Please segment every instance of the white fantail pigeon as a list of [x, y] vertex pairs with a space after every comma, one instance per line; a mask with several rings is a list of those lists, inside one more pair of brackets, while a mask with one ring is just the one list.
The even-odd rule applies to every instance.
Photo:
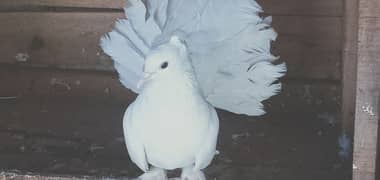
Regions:
[[[238, 114], [255, 115], [261, 115], [265, 113], [261, 102], [278, 93], [282, 84], [275, 82], [286, 73], [286, 64], [273, 64], [278, 58], [272, 55], [270, 51], [270, 45], [277, 35], [270, 26], [271, 17], [262, 18], [257, 14], [262, 12], [261, 7], [253, 0], [196, 0], [192, 1], [184, 0], [129, 0], [125, 9], [126, 15], [128, 19], [118, 20], [114, 30], [101, 39], [101, 46], [106, 53], [112, 57], [121, 82], [126, 87], [139, 94], [137, 98], [128, 108], [124, 117], [124, 133], [129, 154], [133, 162], [146, 173], [142, 175], [141, 179], [153, 179], [166, 178], [164, 169], [183, 168], [182, 177], [191, 180], [204, 180], [204, 175], [200, 170], [206, 167], [211, 161], [214, 156], [218, 130], [218, 119], [215, 111], [212, 106]], [[149, 164], [154, 167], [149, 170]]]
[[[130, 156], [133, 162], [146, 173], [139, 177], [142, 180], [151, 180], [166, 179], [165, 169], [169, 170], [179, 168], [183, 168], [181, 178], [189, 180], [205, 180], [205, 177], [201, 170], [210, 164], [216, 152], [216, 147], [219, 125], [219, 121], [214, 107], [207, 102], [203, 96], [197, 80], [185, 45], [175, 35], [169, 42], [159, 46], [151, 51], [146, 57], [144, 68], [144, 76], [138, 85], [142, 87], [140, 93], [134, 102], [127, 109], [123, 121], [123, 125], [126, 144]], [[154, 167], [149, 169], [149, 163]]]

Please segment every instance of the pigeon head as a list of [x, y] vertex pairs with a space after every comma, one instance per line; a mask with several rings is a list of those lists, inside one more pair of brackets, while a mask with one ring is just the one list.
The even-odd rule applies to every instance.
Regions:
[[142, 87], [146, 83], [151, 80], [161, 78], [174, 77], [177, 75], [183, 74], [186, 72], [192, 72], [193, 70], [190, 62], [188, 56], [185, 44], [176, 36], [173, 36], [168, 42], [159, 46], [153, 50], [147, 55], [143, 69], [143, 77], [138, 84], [138, 88]]

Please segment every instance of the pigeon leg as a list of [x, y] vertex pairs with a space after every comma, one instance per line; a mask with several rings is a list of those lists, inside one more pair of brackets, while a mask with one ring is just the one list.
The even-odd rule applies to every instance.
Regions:
[[143, 174], [136, 179], [138, 180], [167, 180], [166, 171], [163, 169], [155, 167], [152, 167], [151, 169]]
[[201, 170], [197, 170], [193, 168], [195, 167], [186, 167], [182, 169], [181, 179], [184, 180], [206, 180], [206, 178], [204, 174]]

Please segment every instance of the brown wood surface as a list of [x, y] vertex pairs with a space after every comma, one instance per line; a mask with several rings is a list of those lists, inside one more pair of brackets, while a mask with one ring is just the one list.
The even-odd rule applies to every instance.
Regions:
[[26, 7], [45, 6], [66, 7], [74, 7], [95, 8], [116, 8], [120, 9], [124, 4], [124, 0], [2, 0], [0, 5], [0, 9], [4, 8], [6, 7], [10, 9], [13, 8]]
[[0, 38], [2, 40], [0, 43], [1, 55], [0, 62], [15, 63], [17, 54], [22, 53], [28, 54], [30, 58], [26, 64], [37, 64], [79, 66], [88, 66], [92, 68], [106, 68], [111, 66], [111, 61], [106, 61], [107, 57], [100, 52], [102, 52], [98, 44], [101, 36], [112, 28], [115, 19], [124, 16], [120, 13], [7, 13], [0, 15], [0, 25], [1, 29]]
[[[72, 175], [119, 176], [135, 177], [141, 173], [137, 168], [128, 158], [123, 139], [121, 126], [123, 113], [128, 105], [136, 96], [121, 86], [115, 74], [92, 71], [72, 71], [41, 68], [22, 68], [0, 67], [0, 168], [5, 169], [16, 169], [21, 171], [34, 172], [40, 175], [48, 173]], [[262, 117], [241, 116], [223, 111], [218, 111], [221, 122], [221, 133], [219, 146], [222, 154], [206, 171], [210, 177], [215, 177], [219, 180], [244, 179], [258, 179], [263, 180], [278, 179], [305, 180], [313, 174], [316, 179], [332, 180], [345, 179], [335, 151], [338, 119], [336, 115], [339, 99], [340, 87], [334, 82], [292, 81], [284, 83], [284, 89], [281, 94], [272, 98], [264, 104], [269, 114]], [[232, 135], [247, 133], [251, 134], [239, 140], [233, 142]], [[11, 97], [15, 95], [15, 99], [2, 99], [1, 97]], [[310, 157], [310, 153], [317, 154]]]
[[[266, 13], [276, 15], [302, 15], [325, 16], [342, 16], [343, 10], [343, 0], [322, 0], [316, 1], [294, 0], [287, 0], [286, 4], [280, 5], [282, 6], [277, 5], [284, 2], [281, 0], [258, 0], [258, 2], [264, 9]], [[0, 7], [14, 7], [41, 6], [71, 7], [103, 8], [115, 8], [122, 9], [125, 0], [16, 0], [2, 0]]]
[[[123, 16], [122, 12], [114, 13], [105, 11], [110, 8], [121, 9], [125, 0], [92, 1], [88, 0], [75, 1], [71, 0], [60, 1], [56, 0], [20, 0], [16, 1], [4, 0], [0, 5], [0, 9], [7, 9], [7, 13], [0, 15], [0, 26], [4, 28], [0, 29], [0, 36], [3, 40], [0, 44], [0, 63], [17, 63], [15, 56], [20, 53], [29, 55], [28, 62], [24, 64], [31, 66], [44, 67], [50, 66], [66, 69], [81, 69], [114, 71], [111, 62], [107, 56], [103, 54], [98, 45], [99, 37], [110, 30], [115, 19]], [[341, 43], [342, 37], [341, 20], [343, 5], [341, 0], [325, 0], [309, 2], [301, 0], [290, 0], [284, 5], [278, 6], [280, 0], [261, 0], [260, 3], [267, 14], [274, 15], [274, 27], [279, 33], [278, 42], [274, 43], [275, 52], [288, 64], [289, 70], [287, 78], [304, 79], [325, 79], [340, 80]], [[28, 11], [28, 7], [36, 6], [57, 7], [46, 12], [25, 13], [19, 11], [21, 7]], [[69, 9], [59, 9], [69, 7], [76, 8], [96, 8], [100, 12], [80, 13], [80, 9], [73, 12]], [[12, 14], [12, 7], [17, 13]], [[61, 13], [54, 12], [54, 10], [60, 10]]]
[[338, 17], [342, 16], [343, 12], [343, 0], [320, 0], [316, 1], [294, 0], [285, 0], [287, 1], [279, 0], [256, 0], [263, 7], [265, 12], [270, 14], [279, 15], [294, 15], [323, 16]]
[[380, 1], [376, 0], [371, 0], [373, 1], [364, 1], [360, 2], [360, 17], [370, 17], [368, 18], [375, 17], [380, 17]]
[[343, 54], [343, 60], [342, 87], [342, 128], [345, 133], [347, 133], [352, 139], [354, 130], [355, 106], [356, 92], [357, 60], [358, 26], [358, 7], [357, 9], [358, 0], [347, 0], [345, 4], [344, 29]]
[[[124, 0], [1, 0], [0, 6], [0, 112], [2, 119], [0, 123], [0, 168], [20, 169], [38, 172], [55, 172], [61, 174], [72, 174], [84, 172], [91, 174], [100, 174], [106, 172], [107, 177], [112, 173], [134, 176], [138, 172], [127, 158], [120, 128], [122, 114], [126, 106], [134, 99], [135, 95], [120, 85], [109, 58], [103, 54], [98, 46], [99, 37], [111, 29], [114, 20], [124, 15], [120, 12]], [[265, 14], [274, 15], [274, 25], [279, 34], [278, 40], [274, 45], [274, 50], [287, 64], [289, 69], [288, 78], [293, 79], [285, 83], [283, 92], [264, 103], [269, 113], [264, 119], [276, 119], [277, 124], [261, 120], [262, 127], [249, 121], [256, 118], [235, 115], [221, 111], [222, 129], [224, 152], [230, 152], [234, 170], [222, 168], [213, 172], [217, 175], [231, 175], [221, 179], [264, 179], [261, 174], [266, 174], [268, 180], [277, 177], [284, 179], [308, 179], [312, 173], [316, 179], [341, 179], [333, 160], [337, 154], [331, 150], [336, 144], [336, 140], [331, 137], [331, 129], [337, 122], [337, 118], [330, 115], [338, 110], [340, 99], [340, 88], [336, 80], [340, 80], [341, 54], [343, 0], [258, 0], [265, 10]], [[235, 142], [228, 143], [234, 133], [238, 133], [244, 130], [251, 131], [253, 139], [246, 139], [249, 146], [233, 145]], [[19, 53], [25, 53], [30, 56], [27, 62], [16, 62], [15, 56]], [[104, 146], [106, 150], [92, 151], [93, 146]], [[312, 150], [317, 150], [323, 157], [309, 155]], [[29, 178], [21, 173], [14, 178]], [[322, 113], [324, 119], [313, 120]], [[0, 174], [0, 178], [9, 178], [8, 174]], [[306, 164], [311, 166], [300, 168], [299, 164]], [[311, 124], [310, 121], [324, 124], [320, 125]], [[46, 176], [34, 176], [42, 179]], [[18, 64], [24, 68], [13, 66]], [[217, 161], [223, 161], [224, 156]], [[328, 81], [314, 81], [316, 79]], [[299, 178], [285, 178], [295, 176]], [[107, 72], [93, 71], [100, 70]], [[212, 171], [212, 167], [207, 170]]]
[[[113, 73], [101, 73], [93, 71], [75, 71], [49, 70], [37, 68], [36, 69], [22, 68], [9, 68], [5, 67], [0, 69], [0, 97], [23, 97], [32, 94], [44, 97], [65, 97], [72, 98], [81, 97], [87, 98], [92, 97], [95, 99], [106, 99], [118, 102], [130, 102], [135, 98], [135, 94], [123, 87], [118, 80], [117, 75]], [[315, 107], [321, 111], [331, 111], [335, 112], [340, 101], [339, 94], [339, 86], [336, 82], [317, 83], [312, 81], [308, 82], [298, 82], [290, 81], [284, 83], [283, 92], [278, 96], [276, 96], [267, 102], [267, 106], [268, 110], [294, 112], [300, 109], [311, 109]]]
[[[18, 63], [15, 57], [20, 53], [25, 53], [30, 57], [26, 63], [32, 66], [54, 66], [62, 68], [75, 69], [82, 69], [113, 70], [111, 62], [98, 46], [99, 38], [107, 32], [111, 30], [115, 19], [124, 17], [122, 13], [81, 13], [77, 12], [65, 13], [60, 13], [48, 12], [40, 13], [36, 12], [28, 13], [16, 12], [18, 13], [5, 13], [0, 16], [0, 39], [3, 39], [0, 43], [0, 63]], [[339, 69], [341, 56], [340, 52], [341, 46], [341, 23], [340, 18], [336, 17], [324, 18], [317, 17], [287, 16], [275, 16], [274, 25], [279, 34], [279, 39], [274, 44], [276, 51], [288, 65], [289, 69], [288, 77], [293, 78], [329, 79], [340, 80], [340, 73]]]
[[376, 17], [378, 12], [380, 11], [379, 1], [375, 0], [359, 0], [358, 39], [358, 55], [356, 99], [355, 131], [354, 146], [354, 159], [353, 180], [376, 180], [376, 167], [378, 136], [378, 130], [380, 115], [380, 51], [380, 18]]

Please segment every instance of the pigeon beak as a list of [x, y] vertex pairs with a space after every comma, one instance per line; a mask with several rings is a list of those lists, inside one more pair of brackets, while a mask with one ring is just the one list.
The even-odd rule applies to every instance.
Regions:
[[138, 81], [137, 86], [138, 89], [142, 89], [141, 88], [145, 83], [151, 79], [152, 79], [153, 73], [148, 73], [144, 72], [143, 77]]

